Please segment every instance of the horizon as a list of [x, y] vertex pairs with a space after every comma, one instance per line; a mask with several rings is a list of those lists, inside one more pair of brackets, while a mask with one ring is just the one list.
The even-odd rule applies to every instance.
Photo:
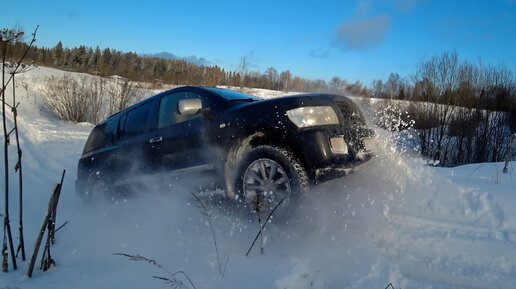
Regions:
[[[516, 24], [513, 20], [516, 15], [516, 0], [482, 1], [465, 1], [393, 0], [379, 2], [367, 1], [325, 1], [316, 4], [309, 1], [285, 2], [264, 1], [257, 3], [230, 1], [207, 2], [177, 1], [170, 3], [148, 1], [144, 7], [137, 2], [99, 1], [72, 3], [64, 1], [43, 2], [24, 0], [7, 2], [1, 13], [5, 28], [16, 28], [24, 30], [28, 36], [39, 24], [36, 46], [53, 48], [60, 40], [65, 48], [81, 46], [107, 48], [144, 55], [159, 54], [163, 52], [211, 66], [216, 65], [226, 70], [237, 71], [244, 56], [250, 71], [263, 72], [271, 66], [279, 72], [289, 70], [292, 74], [311, 80], [322, 79], [328, 82], [335, 76], [352, 83], [358, 80], [370, 87], [372, 80], [386, 80], [390, 73], [397, 73], [404, 79], [415, 73], [420, 62], [447, 51], [456, 51], [460, 59], [483, 65], [505, 65], [513, 72], [516, 67], [516, 56], [512, 50], [516, 43]], [[100, 4], [104, 9], [94, 9]]]

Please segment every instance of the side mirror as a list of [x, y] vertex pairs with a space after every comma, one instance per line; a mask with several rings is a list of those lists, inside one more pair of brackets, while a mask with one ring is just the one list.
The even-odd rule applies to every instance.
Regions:
[[202, 108], [202, 103], [200, 99], [198, 98], [194, 98], [190, 99], [183, 99], [178, 102], [178, 109], [180, 114], [197, 114]]

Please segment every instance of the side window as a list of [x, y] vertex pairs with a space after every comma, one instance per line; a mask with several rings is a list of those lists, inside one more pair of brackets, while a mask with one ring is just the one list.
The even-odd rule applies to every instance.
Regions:
[[125, 138], [141, 134], [148, 131], [152, 128], [153, 122], [153, 109], [152, 102], [148, 102], [141, 105], [123, 115], [120, 119], [119, 125], [120, 137]]
[[86, 153], [102, 147], [105, 147], [113, 143], [114, 139], [114, 132], [116, 125], [116, 121], [113, 119], [108, 119], [108, 120], [94, 127], [88, 138], [85, 146], [84, 151]]
[[200, 98], [203, 104], [203, 107], [205, 107], [205, 102], [203, 98], [199, 95], [195, 93], [191, 92], [179, 92], [166, 95], [161, 98], [158, 116], [158, 128], [166, 127], [174, 124], [183, 122], [187, 120], [195, 118], [200, 117], [200, 115], [183, 115], [179, 114], [178, 108], [178, 104], [179, 100], [183, 99], [196, 98]]

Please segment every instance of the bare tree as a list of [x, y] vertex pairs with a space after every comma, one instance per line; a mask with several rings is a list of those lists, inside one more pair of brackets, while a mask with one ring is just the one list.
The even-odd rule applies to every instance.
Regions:
[[516, 105], [516, 78], [515, 73], [502, 65], [496, 66], [489, 66], [475, 65], [465, 61], [460, 61], [456, 52], [445, 52], [420, 63], [417, 71], [413, 78], [414, 86], [410, 86], [402, 80], [397, 80], [397, 77], [389, 77], [389, 81], [384, 85], [379, 81], [375, 81], [372, 86], [376, 96], [382, 94], [387, 98], [393, 97], [413, 100], [408, 108], [411, 116], [415, 121], [414, 129], [417, 129], [422, 153], [443, 166], [464, 164], [474, 162], [496, 161], [503, 160], [511, 133], [510, 119], [511, 115], [511, 108]]
[[[423, 62], [419, 65], [416, 77], [422, 88], [423, 100], [433, 104], [426, 105], [424, 108], [424, 114], [426, 119], [432, 119], [436, 121], [426, 130], [420, 135], [422, 146], [422, 151], [433, 158], [437, 162], [445, 163], [447, 161], [445, 157], [447, 155], [443, 149], [446, 134], [446, 130], [452, 119], [453, 112], [456, 107], [451, 92], [458, 87], [459, 73], [459, 67], [458, 56], [456, 52], [450, 53], [446, 52], [438, 56], [435, 56], [429, 60]], [[448, 105], [437, 105], [439, 104], [450, 104]]]
[[391, 73], [387, 81], [386, 86], [386, 90], [390, 99], [396, 99], [399, 94], [401, 87], [400, 78], [399, 74], [395, 73]]
[[341, 86], [343, 82], [341, 78], [337, 76], [336, 76], [332, 78], [329, 85], [331, 91], [337, 93], [341, 88]]
[[265, 73], [267, 80], [267, 88], [272, 89], [274, 90], [278, 88], [278, 80], [279, 78], [278, 73], [276, 69], [272, 67], [269, 67], [265, 72]]
[[15, 170], [18, 174], [19, 207], [19, 245], [17, 249], [17, 254], [21, 251], [22, 257], [22, 261], [26, 260], [25, 251], [23, 229], [23, 175], [22, 156], [22, 152], [19, 137], [19, 128], [17, 118], [18, 113], [17, 111], [18, 103], [16, 99], [16, 88], [15, 75], [27, 72], [33, 68], [33, 66], [24, 64], [18, 65], [15, 63], [11, 62], [3, 64], [6, 66], [8, 72], [11, 76], [12, 82], [12, 105], [13, 103], [12, 109], [14, 126], [13, 131], [14, 129], [16, 143], [17, 153], [17, 162], [15, 166]]
[[[15, 112], [17, 107], [17, 103], [14, 103], [10, 106], [6, 103], [5, 92], [8, 83], [13, 79], [16, 72], [20, 67], [29, 50], [36, 40], [38, 25], [32, 34], [32, 40], [14, 67], [11, 75], [8, 81], [5, 81], [7, 44], [18, 41], [20, 40], [24, 32], [20, 30], [10, 30], [6, 28], [0, 31], [0, 39], [2, 43], [2, 86], [0, 91], [2, 99], [2, 114], [4, 137], [4, 153], [5, 187], [5, 204], [4, 227], [4, 234], [2, 250], [2, 255], [3, 259], [2, 264], [2, 268], [4, 272], [8, 271], [7, 243], [9, 243], [9, 249], [11, 254], [12, 266], [15, 271], [17, 268], [16, 259], [13, 245], [9, 214], [9, 173], [8, 154], [9, 136], [12, 131], [8, 133], [7, 131], [6, 116], [6, 106], [8, 106]], [[23, 231], [21, 228], [19, 237], [23, 239]], [[20, 195], [20, 211], [22, 207], [22, 203], [21, 194]], [[20, 245], [24, 246], [22, 242]]]
[[371, 90], [372, 88], [372, 94], [374, 98], [384, 98], [384, 88], [382, 80], [373, 80]]
[[288, 92], [291, 86], [291, 82], [292, 76], [289, 70], [288, 70], [281, 72], [280, 77], [281, 89], [286, 92], [287, 90]]
[[239, 71], [240, 77], [240, 81], [239, 83], [240, 89], [241, 91], [244, 86], [245, 88], [245, 79], [247, 75], [248, 71], [248, 63], [246, 62], [246, 58], [245, 56], [241, 58], [241, 59], [238, 71]]

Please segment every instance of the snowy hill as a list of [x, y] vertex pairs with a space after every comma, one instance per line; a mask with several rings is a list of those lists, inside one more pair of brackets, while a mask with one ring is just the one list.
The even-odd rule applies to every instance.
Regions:
[[[257, 245], [247, 258], [245, 254], [258, 230], [257, 221], [252, 214], [215, 194], [201, 196], [212, 216], [220, 255], [225, 265], [224, 275], [219, 274], [217, 258], [207, 217], [202, 214], [194, 198], [189, 194], [187, 180], [165, 180], [158, 184], [152, 178], [136, 196], [116, 201], [105, 199], [88, 202], [75, 194], [76, 165], [92, 125], [60, 122], [44, 108], [41, 93], [44, 75], [63, 75], [61, 71], [45, 68], [38, 68], [22, 75], [28, 84], [27, 92], [21, 87], [16, 90], [20, 101], [19, 120], [23, 152], [25, 202], [24, 207], [25, 241], [27, 253], [31, 254], [53, 184], [58, 182], [63, 169], [67, 170], [57, 216], [58, 226], [68, 221], [67, 225], [57, 232], [56, 241], [51, 250], [58, 266], [46, 272], [39, 271], [39, 258], [33, 278], [26, 277], [27, 263], [18, 258], [19, 270], [0, 274], [0, 288], [166, 288], [170, 285], [151, 276], [171, 277], [167, 272], [145, 261], [132, 261], [115, 253], [139, 255], [155, 260], [170, 272], [184, 271], [197, 289], [220, 288], [384, 288], [391, 283], [397, 288], [516, 288], [516, 162], [510, 163], [509, 174], [502, 174], [503, 163], [485, 163], [453, 168], [428, 167], [419, 156], [400, 152], [396, 147], [397, 136], [379, 130], [378, 156], [352, 175], [319, 185], [300, 200], [289, 219], [274, 219], [265, 230], [265, 254], [261, 256]], [[12, 170], [10, 206], [14, 243], [18, 244], [17, 224], [18, 220], [17, 177]], [[189, 288], [193, 287], [181, 273], [176, 276]], [[15, 150], [10, 147], [10, 165], [15, 163]], [[12, 117], [8, 112], [8, 126], [12, 128]], [[265, 95], [267, 91], [256, 91], [256, 94]], [[0, 203], [3, 212], [3, 197]]]

